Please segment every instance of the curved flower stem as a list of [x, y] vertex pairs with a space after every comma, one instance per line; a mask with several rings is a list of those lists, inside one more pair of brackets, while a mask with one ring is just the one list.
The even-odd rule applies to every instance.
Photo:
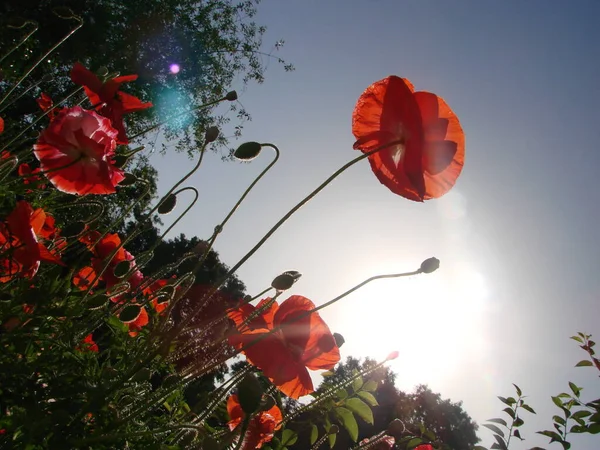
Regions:
[[19, 27], [9, 27], [12, 28], [16, 28], [16, 29], [25, 27], [28, 24], [32, 24], [35, 28], [30, 32], [19, 42], [8, 51], [5, 55], [0, 58], [0, 63], [9, 56], [31, 37], [38, 29], [39, 28], [39, 24], [35, 21], [27, 20]]
[[24, 80], [24, 79], [28, 77], [35, 68], [55, 50], [63, 43], [74, 34], [77, 30], [83, 26], [83, 20], [77, 16], [73, 15], [71, 18], [79, 22], [77, 26], [71, 30], [57, 43], [52, 47], [42, 56], [38, 59], [30, 69], [25, 72], [25, 73], [0, 101], [0, 105], [5, 102]]
[[[335, 172], [283, 216], [259, 241], [244, 257], [235, 264], [212, 290], [207, 294], [208, 298], [212, 297], [216, 292], [227, 280], [231, 276], [285, 223], [291, 216], [314, 197], [348, 168], [368, 157], [378, 152], [395, 145], [402, 144], [404, 140], [396, 140], [379, 147], [369, 152], [364, 153], [358, 157], [345, 164]], [[200, 302], [199, 306], [192, 311], [180, 324], [181, 330], [186, 326], [201, 309], [204, 302]]]
[[280, 156], [280, 151], [276, 145], [268, 143], [260, 145], [272, 148], [276, 154], [272, 162], [261, 172], [244, 192], [225, 218], [220, 224], [216, 226], [214, 231], [208, 243], [207, 247], [192, 270], [193, 273], [200, 268], [206, 259], [218, 236], [223, 230], [226, 224], [253, 188], [260, 180], [277, 162]]
[[0, 108], [0, 112], [4, 111], [7, 107], [14, 103], [31, 91], [33, 89], [38, 86], [43, 82], [52, 80], [52, 76], [46, 76], [44, 77], [38, 81], [32, 84], [10, 102], [9, 102], [4, 105], [5, 106]]
[[227, 99], [226, 97], [222, 97], [222, 98], [203, 104], [191, 109], [178, 114], [166, 120], [152, 126], [140, 132], [129, 138], [130, 142], [137, 138], [166, 124], [181, 117], [192, 113], [203, 108], [215, 105]]

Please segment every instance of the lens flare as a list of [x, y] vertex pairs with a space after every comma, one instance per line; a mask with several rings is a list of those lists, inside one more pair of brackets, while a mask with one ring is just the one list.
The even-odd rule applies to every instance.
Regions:
[[180, 69], [180, 66], [177, 64], [174, 63], [170, 65], [169, 69], [172, 74], [176, 74], [179, 73]]

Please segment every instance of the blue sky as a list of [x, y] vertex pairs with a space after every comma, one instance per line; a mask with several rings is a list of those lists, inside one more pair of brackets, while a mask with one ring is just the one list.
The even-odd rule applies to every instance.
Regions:
[[[495, 395], [511, 396], [512, 381], [520, 385], [539, 415], [525, 418], [524, 443], [515, 442], [511, 450], [547, 444], [533, 432], [551, 428], [551, 416], [557, 413], [549, 397], [567, 390], [569, 379], [585, 387], [582, 395], [597, 398], [597, 375], [590, 369], [573, 367], [584, 355], [568, 337], [580, 331], [599, 335], [600, 292], [598, 226], [600, 214], [597, 171], [600, 166], [600, 27], [600, 3], [595, 0], [571, 2], [544, 0], [491, 2], [395, 1], [293, 1], [262, 0], [257, 21], [268, 26], [265, 49], [282, 37], [287, 43], [277, 54], [296, 66], [291, 74], [271, 62], [263, 85], [240, 89], [240, 101], [254, 117], [245, 127], [243, 141], [274, 142], [282, 151], [280, 161], [257, 187], [217, 241], [216, 248], [224, 262], [232, 266], [290, 208], [341, 165], [358, 155], [352, 148], [351, 114], [358, 96], [371, 83], [392, 74], [410, 79], [418, 90], [432, 91], [445, 99], [458, 116], [466, 134], [466, 164], [454, 189], [445, 197], [419, 205], [394, 195], [378, 182], [366, 162], [351, 168], [282, 227], [238, 273], [252, 294], [265, 288], [276, 274], [292, 268], [304, 274], [293, 291], [321, 304], [372, 275], [414, 270], [425, 257], [436, 256], [443, 262], [438, 273], [413, 279], [378, 281], [323, 312], [332, 329], [346, 336], [343, 355], [382, 357], [397, 349], [402, 356], [392, 364], [401, 389], [410, 390], [416, 383], [425, 383], [444, 396], [459, 401], [478, 423], [497, 416], [502, 407]], [[213, 153], [190, 182], [200, 190], [199, 203], [174, 231], [207, 238], [246, 187], [270, 160], [271, 155], [268, 149], [250, 164], [224, 163]], [[190, 167], [185, 155], [154, 156], [152, 160], [158, 168], [163, 192]], [[574, 448], [592, 448], [592, 439], [573, 439]], [[490, 433], [479, 431], [485, 445], [490, 445]]]

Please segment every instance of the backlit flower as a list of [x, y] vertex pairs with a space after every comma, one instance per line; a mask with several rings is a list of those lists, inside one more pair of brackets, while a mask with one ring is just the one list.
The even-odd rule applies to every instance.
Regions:
[[127, 144], [128, 142], [123, 122], [123, 115], [152, 107], [152, 102], [143, 103], [135, 96], [120, 91], [121, 84], [135, 80], [139, 77], [135, 75], [120, 76], [109, 80], [103, 83], [95, 74], [86, 68], [81, 63], [76, 63], [71, 71], [71, 80], [75, 83], [84, 87], [84, 89], [90, 101], [101, 115], [110, 119], [114, 128], [118, 129], [118, 137], [117, 139], [120, 144]]
[[77, 347], [78, 352], [79, 351], [89, 351], [96, 352], [100, 351], [98, 346], [93, 339], [93, 335], [91, 334], [90, 334], [82, 341], [81, 345]]
[[48, 116], [52, 121], [56, 115], [56, 110], [50, 110], [53, 106], [53, 101], [51, 97], [47, 94], [43, 92], [42, 91], [41, 95], [36, 101], [41, 110], [45, 112], [49, 111]]
[[464, 134], [457, 117], [442, 98], [428, 92], [414, 92], [414, 86], [407, 80], [394, 76], [390, 76], [369, 86], [360, 97], [353, 112], [352, 123], [352, 131], [357, 140], [353, 147], [365, 153], [387, 144], [397, 141], [399, 143], [368, 156], [371, 167], [378, 179], [393, 192], [410, 200], [419, 201], [440, 197], [452, 188], [461, 172], [464, 161], [465, 142]]
[[19, 201], [14, 209], [6, 219], [4, 223], [0, 223], [0, 252], [4, 255], [0, 261], [0, 282], [6, 282], [16, 275], [32, 278], [37, 272], [41, 261], [49, 262], [63, 265], [59, 257], [51, 252], [46, 246], [38, 241], [38, 237], [49, 237], [51, 233], [50, 225], [46, 224], [47, 216], [41, 208], [35, 210], [25, 201]]
[[107, 194], [116, 192], [115, 186], [125, 178], [122, 170], [114, 165], [117, 131], [111, 125], [109, 120], [91, 111], [85, 110], [78, 106], [68, 109], [63, 109], [41, 134], [38, 142], [34, 146], [34, 154], [40, 162], [41, 169], [54, 186], [64, 192], [81, 195], [90, 194]]
[[[283, 393], [295, 399], [313, 392], [314, 388], [308, 370], [332, 369], [340, 359], [339, 350], [328, 327], [317, 312], [305, 314], [315, 308], [314, 303], [303, 296], [292, 296], [279, 305], [275, 302], [245, 326], [243, 324], [256, 310], [271, 300], [270, 298], [262, 300], [256, 307], [247, 304], [228, 312], [229, 317], [234, 321], [240, 333], [229, 337], [229, 343], [238, 349], [246, 348], [243, 352], [251, 363], [260, 369]], [[277, 328], [282, 328], [270, 334], [269, 331]]]
[[130, 322], [125, 322], [129, 329], [129, 335], [133, 337], [137, 336], [139, 332], [145, 326], [149, 323], [149, 317], [147, 311], [145, 307], [141, 307], [140, 313], [134, 320]]
[[[255, 414], [250, 421], [248, 428], [244, 436], [239, 438], [243, 439], [241, 450], [250, 450], [260, 448], [266, 443], [272, 440], [275, 431], [281, 427], [282, 417], [282, 413], [276, 405], [265, 411], [261, 411]], [[229, 397], [227, 403], [227, 409], [230, 419], [228, 423], [230, 430], [233, 430], [240, 425], [245, 415], [239, 402], [238, 396], [234, 394]]]
[[[124, 261], [129, 261], [132, 268], [135, 264], [135, 260], [132, 254], [130, 253], [121, 246], [121, 240], [117, 234], [108, 234], [98, 241], [100, 233], [96, 231], [90, 231], [81, 237], [80, 241], [86, 245], [93, 255], [91, 261], [92, 267], [87, 266], [82, 268], [76, 275], [73, 280], [74, 284], [82, 289], [87, 289], [100, 273], [101, 275], [94, 285], [95, 286], [99, 280], [103, 281], [108, 289], [123, 281], [127, 281], [132, 291], [139, 287], [143, 279], [143, 275], [140, 270], [135, 270], [128, 278], [124, 279], [119, 278], [114, 274], [114, 270], [117, 265]], [[120, 296], [110, 298], [114, 302], [120, 302]], [[109, 262], [109, 258], [118, 247], [118, 249]], [[108, 262], [108, 266], [103, 270]]]

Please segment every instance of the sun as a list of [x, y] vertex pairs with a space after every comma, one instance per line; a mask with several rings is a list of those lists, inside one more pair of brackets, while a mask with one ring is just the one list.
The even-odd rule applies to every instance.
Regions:
[[[433, 274], [415, 276], [407, 279], [376, 281], [367, 286], [356, 295], [357, 304], [369, 304], [368, 308], [360, 308], [359, 321], [364, 326], [356, 326], [358, 333], [353, 332], [354, 336], [346, 336], [349, 347], [345, 352], [352, 355], [369, 356], [380, 360], [395, 349], [401, 354], [391, 367], [398, 375], [398, 380], [402, 385], [411, 387], [419, 383], [438, 384], [484, 351], [485, 341], [482, 317], [485, 308], [488, 291], [484, 277], [467, 264], [458, 263], [452, 267], [445, 265]], [[355, 324], [357, 319], [355, 309], [354, 314]]]

